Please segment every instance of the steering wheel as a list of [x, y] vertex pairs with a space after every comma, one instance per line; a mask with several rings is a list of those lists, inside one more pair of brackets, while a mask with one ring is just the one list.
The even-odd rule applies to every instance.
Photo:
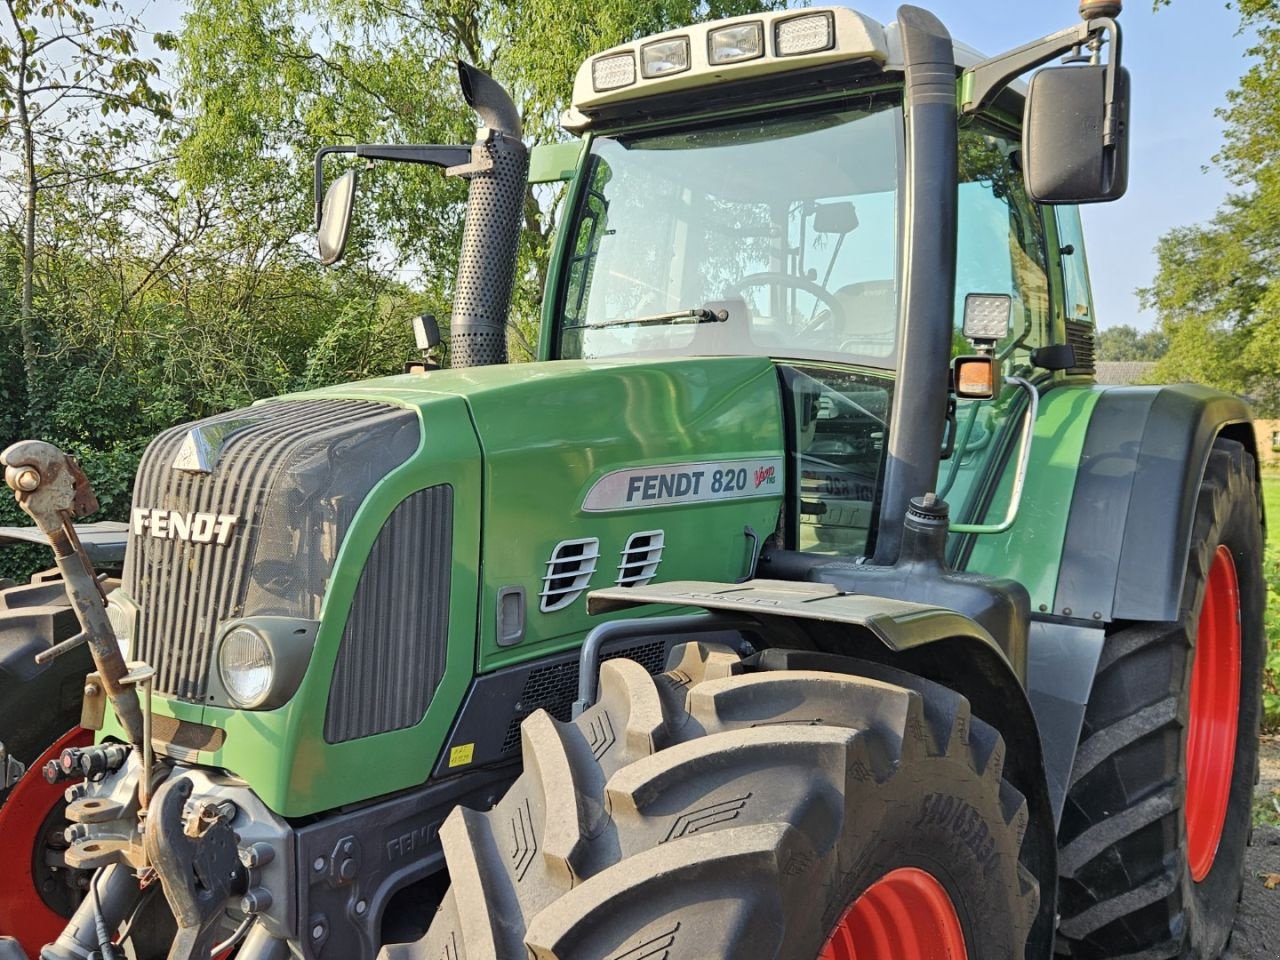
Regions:
[[844, 307], [835, 295], [819, 284], [804, 277], [777, 271], [763, 271], [744, 276], [730, 286], [731, 291], [740, 295], [745, 288], [766, 285], [773, 285], [795, 289], [810, 294], [828, 309], [824, 315], [819, 315], [811, 324], [803, 325], [798, 323], [792, 331], [796, 334], [810, 333], [828, 324], [843, 329], [846, 319]]

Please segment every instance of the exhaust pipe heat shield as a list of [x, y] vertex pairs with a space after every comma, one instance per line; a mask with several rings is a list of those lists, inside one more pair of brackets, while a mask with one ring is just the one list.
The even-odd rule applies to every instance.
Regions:
[[471, 162], [464, 171], [470, 178], [467, 212], [459, 262], [451, 327], [451, 367], [458, 368], [506, 363], [506, 322], [510, 310], [527, 187], [529, 152], [520, 139], [522, 129], [517, 109], [506, 91], [486, 74], [460, 60], [458, 67], [463, 96], [485, 124], [472, 148]]

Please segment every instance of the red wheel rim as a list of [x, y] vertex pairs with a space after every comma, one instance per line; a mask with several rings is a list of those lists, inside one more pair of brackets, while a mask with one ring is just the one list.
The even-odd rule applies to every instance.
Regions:
[[1189, 867], [1194, 881], [1201, 882], [1213, 868], [1228, 808], [1236, 748], [1240, 692], [1241, 652], [1238, 580], [1234, 561], [1228, 547], [1219, 544], [1213, 558], [1199, 620], [1192, 673], [1187, 745], [1187, 780], [1185, 805]]
[[48, 749], [21, 778], [0, 810], [0, 849], [6, 850], [5, 866], [0, 872], [0, 935], [15, 936], [29, 957], [39, 956], [40, 948], [56, 939], [65, 927], [68, 920], [50, 908], [36, 888], [32, 861], [42, 828], [51, 812], [63, 800], [66, 784], [51, 785], [44, 780], [41, 769], [47, 761], [57, 758], [64, 748], [89, 746], [93, 741], [92, 732], [78, 727], [65, 735]]
[[888, 873], [864, 892], [844, 913], [816, 960], [966, 960], [967, 952], [963, 932], [952, 900], [939, 881], [925, 871], [915, 868], [901, 868]]

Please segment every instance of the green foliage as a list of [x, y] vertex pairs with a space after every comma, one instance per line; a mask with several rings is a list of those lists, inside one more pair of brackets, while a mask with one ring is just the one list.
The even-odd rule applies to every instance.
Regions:
[[1280, 471], [1263, 475], [1263, 490], [1269, 534], [1264, 565], [1264, 576], [1267, 592], [1267, 602], [1265, 618], [1268, 647], [1264, 680], [1264, 727], [1273, 731], [1280, 730]]
[[1158, 244], [1159, 271], [1151, 286], [1140, 292], [1145, 306], [1156, 310], [1170, 346], [1156, 373], [1162, 379], [1193, 379], [1252, 397], [1260, 416], [1280, 416], [1280, 287], [1273, 280], [1280, 239], [1280, 0], [1244, 0], [1236, 5], [1244, 27], [1256, 30], [1257, 42], [1249, 52], [1253, 60], [1220, 114], [1225, 123], [1225, 142], [1215, 161], [1237, 187], [1209, 223], [1175, 229]]
[[1168, 337], [1160, 330], [1140, 331], [1130, 325], [1120, 325], [1099, 330], [1097, 338], [1097, 359], [1101, 361], [1159, 361], [1168, 350]]

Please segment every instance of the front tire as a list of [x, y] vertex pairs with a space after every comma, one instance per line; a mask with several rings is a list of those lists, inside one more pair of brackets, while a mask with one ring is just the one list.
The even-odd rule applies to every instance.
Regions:
[[1060, 830], [1059, 953], [1086, 960], [1126, 956], [1204, 960], [1219, 956], [1229, 937], [1243, 883], [1244, 857], [1250, 833], [1251, 796], [1256, 777], [1260, 693], [1265, 644], [1263, 628], [1262, 533], [1253, 461], [1240, 443], [1220, 438], [1212, 450], [1198, 498], [1180, 619], [1174, 624], [1138, 623], [1123, 626], [1107, 638], [1090, 698]]
[[659, 958], [813, 960], [913, 960], [924, 958], [1021, 960], [1038, 903], [1038, 886], [1018, 861], [1028, 817], [1023, 797], [1002, 777], [1004, 744], [995, 730], [970, 715], [966, 699], [929, 681], [878, 666], [849, 662], [850, 669], [876, 676], [809, 671], [745, 672], [740, 658], [721, 648], [690, 644], [677, 649], [671, 670], [655, 679], [631, 661], [608, 661], [601, 667], [601, 701], [572, 724], [558, 723], [540, 711], [523, 726], [524, 772], [492, 812], [455, 809], [440, 832], [453, 885], [423, 940], [384, 948], [382, 960], [570, 960]]

